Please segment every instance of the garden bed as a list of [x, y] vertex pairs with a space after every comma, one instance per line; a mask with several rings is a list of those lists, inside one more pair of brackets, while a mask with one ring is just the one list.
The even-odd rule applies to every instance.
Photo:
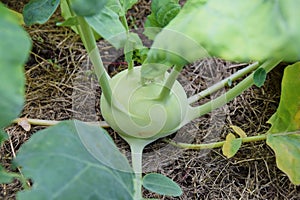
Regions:
[[[263, 142], [244, 144], [235, 157], [228, 159], [222, 155], [221, 149], [205, 150], [184, 150], [170, 145], [162, 139], [146, 147], [143, 163], [145, 172], [157, 172], [166, 175], [178, 183], [183, 190], [183, 195], [177, 198], [165, 197], [150, 193], [145, 191], [145, 197], [153, 197], [161, 199], [282, 199], [292, 200], [300, 198], [300, 188], [291, 184], [287, 176], [277, 168], [273, 151]], [[26, 28], [33, 41], [33, 47], [30, 58], [25, 67], [26, 81], [26, 103], [20, 117], [24, 117], [32, 119], [58, 120], [78, 119], [91, 122], [103, 120], [99, 105], [101, 90], [96, 81], [85, 51], [78, 35], [68, 28], [55, 26], [56, 21], [62, 20], [58, 13], [46, 24]], [[201, 117], [190, 123], [168, 138], [179, 142], [200, 143], [207, 143], [225, 139], [226, 135], [231, 132], [230, 125], [240, 126], [249, 136], [265, 133], [269, 128], [267, 121], [276, 111], [280, 95], [280, 86], [284, 65], [280, 65], [268, 75], [265, 85], [260, 88], [253, 86], [225, 106]], [[216, 58], [206, 58], [185, 67], [179, 78], [188, 95], [195, 94], [216, 82], [225, 78], [246, 65], [245, 63], [233, 63]], [[32, 125], [30, 131], [26, 131], [21, 127], [15, 124], [6, 129], [10, 137], [8, 141], [3, 144], [0, 151], [0, 162], [6, 169], [13, 170], [11, 163], [20, 146], [26, 141], [37, 131], [45, 128], [45, 126]], [[126, 67], [123, 54], [99, 39], [98, 44], [106, 69], [113, 75]], [[138, 30], [142, 27], [146, 16], [149, 12], [149, 2], [145, 0], [138, 3], [129, 13], [128, 18], [136, 23]], [[0, 184], [0, 199], [15, 199], [16, 192], [22, 189], [21, 184], [15, 180], [12, 184]], [[121, 151], [129, 157], [129, 146], [112, 129], [106, 128]], [[19, 11], [25, 5], [19, 1], [8, 1], [9, 7]], [[198, 103], [202, 103], [223, 93], [228, 87], [210, 96]]]

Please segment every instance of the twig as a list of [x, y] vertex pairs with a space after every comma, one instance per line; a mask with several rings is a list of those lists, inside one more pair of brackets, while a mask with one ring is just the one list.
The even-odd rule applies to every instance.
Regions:
[[[27, 122], [32, 125], [48, 126], [52, 126], [57, 124], [61, 122], [62, 121], [50, 120], [44, 120], [38, 119], [26, 118]], [[101, 121], [97, 122], [84, 122], [87, 124], [91, 125], [100, 126], [104, 128], [111, 127], [104, 121]], [[22, 118], [18, 118], [14, 120], [13, 119], [13, 123], [18, 123], [21, 119], [22, 121]]]

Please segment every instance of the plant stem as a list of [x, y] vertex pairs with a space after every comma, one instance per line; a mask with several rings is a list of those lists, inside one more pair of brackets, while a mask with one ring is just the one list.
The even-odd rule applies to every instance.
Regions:
[[144, 144], [134, 143], [130, 143], [132, 162], [132, 167], [135, 174], [134, 185], [134, 200], [141, 200], [143, 199], [142, 194], [142, 153], [145, 146]]
[[164, 101], [167, 99], [171, 91], [172, 87], [178, 76], [183, 67], [183, 65], [176, 65], [171, 72], [168, 77], [160, 93], [159, 100]]
[[228, 81], [231, 80], [233, 81], [237, 79], [242, 77], [248, 73], [252, 72], [254, 70], [259, 66], [258, 62], [256, 62], [238, 71], [230, 76], [208, 88], [201, 92], [195, 95], [188, 98], [188, 103], [191, 104], [211, 94], [228, 85]]
[[[123, 25], [126, 31], [127, 39], [126, 43], [127, 42], [129, 41], [129, 29], [126, 17], [126, 15], [122, 15], [120, 18], [121, 22]], [[132, 59], [132, 55], [130, 52], [129, 55], [131, 56], [131, 60], [132, 61], [128, 62], [128, 70], [129, 74], [133, 69], [134, 65], [134, 63]], [[128, 53], [129, 52], [125, 52], [125, 48], [124, 50], [124, 54]]]
[[100, 85], [105, 98], [106, 98], [107, 102], [112, 103], [112, 92], [109, 84], [109, 80], [110, 78], [106, 71], [104, 66], [103, 65], [102, 60], [100, 56], [100, 53], [96, 44], [94, 36], [92, 30], [83, 17], [77, 16], [79, 24], [78, 28], [80, 33], [81, 38], [92, 62]]
[[[186, 149], [200, 150], [205, 149], [210, 149], [222, 147], [224, 145], [225, 141], [216, 142], [212, 143], [201, 144], [197, 144], [179, 143], [168, 140], [165, 140], [165, 141], [174, 146]], [[248, 137], [242, 138], [241, 137], [242, 143], [246, 143], [259, 141], [266, 140], [267, 136], [267, 134], [263, 134], [261, 135]]]
[[129, 29], [126, 17], [127, 16], [123, 15], [120, 17], [121, 22], [125, 28], [128, 34], [129, 30]]
[[[254, 82], [253, 77], [254, 72], [247, 77], [243, 80], [237, 85], [224, 94], [208, 102], [203, 105], [195, 107], [190, 107], [187, 115], [185, 120], [183, 121], [182, 126], [196, 118], [203, 115], [208, 113], [224, 105], [239, 95], [253, 85]], [[268, 60], [261, 65], [260, 68], [264, 68], [267, 73], [280, 63], [281, 60]]]

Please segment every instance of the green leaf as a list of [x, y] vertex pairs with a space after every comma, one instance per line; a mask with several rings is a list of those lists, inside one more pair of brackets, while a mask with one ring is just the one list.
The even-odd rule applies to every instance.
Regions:
[[[60, 3], [61, 14], [65, 20], [66, 21], [70, 20], [71, 19], [75, 18], [76, 20], [77, 21], [77, 17], [73, 16], [72, 15], [71, 11], [66, 0], [61, 0]], [[79, 32], [76, 26], [71, 26], [72, 30], [76, 32], [75, 33], [79, 34]], [[75, 22], [77, 23], [79, 22]]]
[[67, 18], [65, 21], [56, 23], [57, 26], [65, 26], [74, 27], [79, 24], [78, 23], [77, 17], [69, 17], [71, 18]]
[[82, 143], [91, 155], [102, 163], [111, 168], [126, 172], [132, 172], [132, 169], [128, 162], [128, 161], [124, 155], [120, 153], [120, 152], [110, 137], [105, 131], [105, 130], [97, 126], [87, 126], [81, 122], [75, 121], [74, 124], [76, 128], [77, 133]]
[[29, 190], [19, 192], [17, 196], [21, 199], [132, 199], [133, 193], [133, 172], [129, 168], [129, 163], [125, 158], [117, 149], [112, 140], [108, 135], [105, 130], [97, 126], [90, 126], [78, 121], [67, 121], [36, 133], [20, 148], [15, 161], [17, 165], [22, 166], [22, 171], [25, 176], [33, 180], [33, 187]]
[[19, 25], [24, 25], [25, 24], [24, 21], [22, 13], [20, 13], [11, 9], [8, 10], [12, 13], [11, 14], [15, 16], [17, 20]]
[[242, 143], [242, 139], [240, 138], [235, 138], [235, 136], [231, 133], [229, 133], [226, 137], [226, 139], [224, 144], [222, 148], [222, 151], [224, 155], [228, 158], [230, 158], [234, 156], [240, 148]]
[[0, 29], [0, 72], [0, 117], [0, 143], [6, 135], [2, 129], [8, 125], [9, 125], [12, 120], [18, 116], [21, 111], [23, 107], [24, 99], [24, 88], [25, 82], [24, 71], [23, 66], [27, 59], [31, 46], [31, 42], [28, 35], [18, 24], [18, 20], [0, 3], [0, 27], [6, 27]]
[[[164, 28], [157, 36], [148, 54], [147, 60], [143, 63], [141, 73], [142, 71], [142, 77], [146, 79], [153, 79], [158, 76], [163, 75], [166, 71], [168, 69], [173, 65], [182, 66], [188, 63], [195, 61], [195, 58], [202, 57], [209, 57], [209, 56], [206, 50], [194, 40], [190, 38], [190, 37], [179, 32]], [[159, 43], [155, 41], [161, 41]]]
[[268, 132], [267, 139], [267, 144], [274, 150], [276, 157], [276, 161], [278, 168], [287, 174], [293, 184], [300, 185], [300, 137], [299, 130], [300, 132], [300, 94], [299, 90], [300, 86], [300, 62], [298, 62], [285, 68], [284, 74], [282, 82], [282, 88], [280, 102], [276, 112], [269, 120], [272, 125]]
[[144, 24], [145, 29], [143, 33], [145, 35], [151, 40], [155, 40], [154, 39], [156, 36], [162, 29], [156, 20], [154, 16], [151, 16], [149, 15], [145, 22], [145, 26]]
[[3, 183], [10, 183], [12, 182], [15, 177], [16, 179], [16, 175], [17, 174], [13, 173], [6, 171], [0, 164], [0, 184]]
[[60, 0], [29, 0], [31, 1], [27, 4], [25, 6], [23, 11], [24, 19], [25, 24], [29, 26], [30, 25], [35, 24], [37, 23], [42, 24], [48, 21], [49, 19], [53, 14], [57, 8], [59, 4]]
[[74, 0], [70, 0], [72, 10], [79, 16], [90, 16], [97, 15], [105, 6], [108, 0]]
[[134, 4], [138, 2], [137, 0], [109, 0], [107, 4], [107, 7], [112, 10], [117, 14], [122, 17], [125, 16], [126, 16], [127, 12]]
[[254, 84], [258, 87], [264, 86], [263, 85], [266, 79], [267, 73], [265, 69], [261, 68], [260, 68], [258, 69], [254, 72], [253, 78], [254, 82]]
[[147, 16], [147, 18], [145, 24], [145, 29], [144, 34], [149, 38], [153, 40], [157, 34], [161, 31], [161, 28], [165, 27], [179, 12], [181, 8], [181, 7], [178, 2], [178, 0], [153, 0], [151, 3], [151, 14]]
[[[65, 20], [66, 21], [58, 23], [55, 25], [60, 26], [71, 26], [72, 29], [75, 33], [79, 34], [79, 32], [76, 26], [77, 24], [78, 26], [77, 16], [72, 16], [70, 9], [68, 6], [67, 2], [64, 0], [62, 0], [60, 3], [61, 14]], [[102, 37], [93, 30], [94, 36], [96, 41]]]
[[120, 48], [124, 47], [126, 39], [127, 39], [126, 32], [126, 30], [122, 24], [119, 19], [119, 16], [113, 11], [108, 8], [103, 8], [100, 13], [94, 16], [88, 17], [85, 18], [88, 24], [100, 35], [109, 42], [116, 48]]
[[123, 11], [122, 11], [125, 15], [129, 9], [133, 7], [132, 6], [138, 2], [138, 0], [120, 0], [123, 10], [122, 8]]
[[0, 145], [5, 141], [8, 139], [8, 134], [4, 131], [0, 129]]
[[[279, 0], [275, 1], [255, 0], [248, 1], [232, 0], [225, 0], [221, 2], [217, 0], [202, 1], [198, 0], [188, 0], [180, 12], [156, 37], [153, 44], [153, 49], [149, 50], [148, 59], [148, 63], [168, 63], [172, 65], [180, 64], [184, 61], [191, 62], [210, 55], [220, 57], [224, 59], [242, 62], [248, 62], [253, 60], [262, 62], [270, 58], [281, 59], [285, 61], [294, 62], [300, 59], [300, 22], [298, 14], [300, 7], [298, 0]], [[201, 47], [207, 50], [209, 54], [196, 53]], [[188, 38], [183, 42], [181, 41], [182, 35]], [[181, 56], [173, 57], [174, 54]]]
[[157, 21], [160, 25], [162, 27], [166, 26], [179, 12], [181, 8], [179, 4], [171, 2], [159, 8], [156, 14], [156, 17]]
[[153, 173], [149, 173], [143, 177], [143, 187], [149, 190], [150, 191], [163, 195], [172, 196], [180, 196], [182, 193], [182, 191], [180, 187], [174, 181], [167, 177], [161, 174]]
[[125, 43], [124, 50], [125, 57], [125, 61], [130, 64], [133, 60], [133, 52], [136, 50], [141, 50], [145, 48], [139, 36], [135, 33], [132, 32], [128, 34], [128, 37]]

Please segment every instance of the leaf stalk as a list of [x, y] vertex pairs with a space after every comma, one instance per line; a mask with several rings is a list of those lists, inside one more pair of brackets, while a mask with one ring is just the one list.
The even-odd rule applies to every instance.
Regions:
[[134, 200], [141, 200], [143, 199], [142, 194], [142, 153], [145, 146], [144, 144], [140, 145], [138, 142], [137, 144], [130, 142], [131, 155], [132, 161], [132, 167], [135, 174], [134, 183]]
[[256, 69], [259, 65], [259, 64], [260, 63], [256, 62], [238, 71], [230, 76], [206, 89], [199, 93], [188, 98], [188, 103], [191, 104], [213, 93], [228, 85], [228, 81], [234, 81], [240, 78]]
[[[224, 145], [225, 141], [216, 142], [203, 144], [196, 144], [180, 143], [169, 140], [163, 140], [170, 144], [177, 147], [186, 149], [197, 150], [210, 149], [222, 147]], [[263, 134], [261, 135], [254, 136], [242, 138], [241, 137], [242, 143], [247, 143], [259, 141], [266, 140], [267, 136], [267, 134]]]
[[159, 96], [159, 100], [164, 101], [168, 98], [171, 92], [172, 87], [174, 84], [183, 67], [183, 65], [176, 65], [171, 72], [168, 77], [161, 91]]
[[105, 98], [106, 98], [107, 102], [113, 103], [112, 102], [112, 92], [110, 87], [109, 82], [110, 77], [106, 71], [102, 61], [98, 47], [97, 47], [93, 33], [90, 27], [86, 21], [85, 21], [84, 17], [78, 16], [78, 21], [79, 25], [78, 27], [82, 41], [83, 41], [84, 45], [88, 52], [90, 58], [92, 62], [100, 85]]
[[[190, 107], [187, 115], [186, 118], [183, 123], [182, 126], [197, 118], [210, 112], [224, 105], [235, 98], [235, 97], [239, 95], [244, 91], [251, 87], [254, 83], [254, 81], [253, 76], [254, 72], [247, 77], [234, 87], [228, 91], [224, 94], [202, 105], [195, 107]], [[275, 67], [282, 61], [278, 59], [270, 59], [263, 63], [259, 68], [263, 68], [267, 73], [273, 69]]]

